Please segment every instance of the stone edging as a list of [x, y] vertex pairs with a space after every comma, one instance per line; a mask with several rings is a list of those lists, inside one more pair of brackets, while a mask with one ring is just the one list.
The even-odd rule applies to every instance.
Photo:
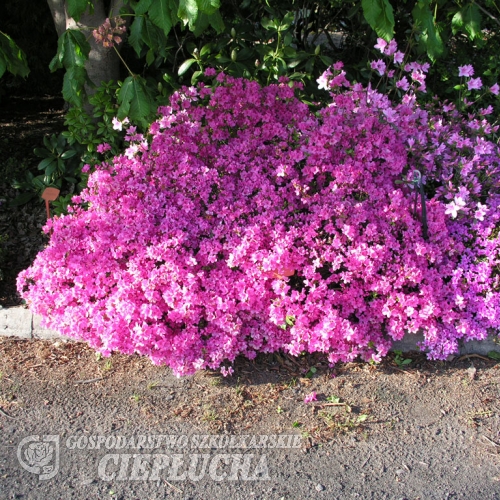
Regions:
[[0, 308], [0, 336], [11, 337], [15, 337], [25, 339], [56, 339], [67, 338], [61, 336], [58, 332], [41, 327], [41, 319], [38, 315], [33, 315], [30, 310], [23, 307], [13, 307], [9, 308]]
[[[41, 327], [41, 319], [38, 315], [33, 315], [29, 310], [23, 307], [13, 307], [9, 308], [0, 308], [0, 337], [15, 337], [25, 339], [63, 339], [72, 340], [62, 336], [55, 331], [47, 329]], [[494, 342], [492, 337], [482, 341], [470, 341], [461, 345], [460, 354], [475, 354], [486, 355], [491, 351], [496, 351], [500, 353], [500, 344]], [[423, 335], [419, 334], [407, 334], [402, 340], [393, 342], [393, 350], [399, 350], [403, 352], [418, 351], [417, 343], [423, 340]]]

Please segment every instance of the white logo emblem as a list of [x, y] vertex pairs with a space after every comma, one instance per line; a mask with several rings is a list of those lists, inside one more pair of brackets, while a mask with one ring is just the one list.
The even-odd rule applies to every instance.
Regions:
[[53, 478], [57, 473], [59, 469], [59, 435], [45, 435], [41, 437], [37, 435], [25, 437], [19, 444], [17, 450], [17, 457], [20, 464], [25, 470], [38, 475], [40, 480], [47, 480]]

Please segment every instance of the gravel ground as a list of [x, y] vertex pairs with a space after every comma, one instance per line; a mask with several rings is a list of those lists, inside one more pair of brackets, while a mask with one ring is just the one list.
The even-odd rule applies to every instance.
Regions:
[[[58, 341], [4, 339], [0, 339], [0, 489], [2, 498], [50, 499], [54, 498], [187, 499], [344, 499], [479, 500], [500, 498], [500, 371], [497, 363], [479, 356], [461, 356], [447, 363], [430, 363], [419, 353], [406, 358], [412, 360], [406, 369], [399, 368], [393, 355], [377, 367], [363, 363], [342, 364], [333, 373], [319, 357], [310, 356], [296, 359], [278, 355], [261, 356], [253, 362], [238, 359], [234, 376], [225, 380], [216, 373], [204, 372], [177, 380], [166, 367], [159, 367], [138, 356], [115, 355], [102, 359], [83, 344]], [[29, 446], [52, 446], [52, 453], [43, 464], [55, 473], [53, 477], [42, 479], [40, 470], [30, 470]], [[306, 404], [303, 399], [314, 391], [318, 400]], [[233, 466], [248, 463], [230, 480]], [[280, 449], [271, 436], [293, 436], [282, 440]], [[98, 436], [102, 436], [102, 443], [97, 450]], [[142, 446], [138, 446], [140, 436], [145, 436]], [[216, 437], [212, 442], [202, 436]]]

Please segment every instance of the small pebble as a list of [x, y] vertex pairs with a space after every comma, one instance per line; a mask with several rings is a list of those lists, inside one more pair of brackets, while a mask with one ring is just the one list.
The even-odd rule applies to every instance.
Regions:
[[315, 488], [316, 490], [316, 491], [320, 492], [325, 490], [325, 487], [321, 484], [317, 484]]

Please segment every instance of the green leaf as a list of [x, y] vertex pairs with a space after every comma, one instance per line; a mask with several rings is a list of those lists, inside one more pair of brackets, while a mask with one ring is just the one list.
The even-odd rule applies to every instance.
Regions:
[[198, 16], [194, 25], [191, 29], [195, 36], [197, 37], [201, 35], [208, 27], [210, 24], [208, 15], [202, 12], [199, 12]]
[[9, 206], [13, 207], [23, 205], [30, 201], [31, 200], [36, 196], [36, 193], [32, 192], [27, 192], [21, 194], [14, 199], [9, 202]]
[[133, 78], [134, 77], [130, 76], [126, 78], [121, 87], [117, 97], [117, 100], [120, 105], [117, 115], [118, 119], [121, 120], [128, 116], [130, 109], [130, 104], [133, 98]]
[[86, 70], [82, 67], [77, 66], [68, 69], [64, 75], [63, 84], [63, 96], [66, 101], [77, 107], [81, 107], [83, 102], [84, 90], [84, 85], [86, 78]]
[[4, 74], [7, 71], [14, 75], [18, 75], [24, 78], [29, 74], [29, 70], [25, 54], [8, 35], [0, 31], [0, 76]]
[[180, 76], [182, 75], [190, 68], [192, 64], [196, 62], [196, 59], [192, 58], [188, 59], [182, 63], [178, 70], [178, 75]]
[[43, 160], [38, 164], [38, 170], [45, 170], [50, 164], [54, 163], [55, 166], [55, 159], [53, 158], [47, 158]]
[[68, 159], [73, 157], [78, 153], [74, 150], [67, 150], [69, 151], [65, 151], [61, 156], [62, 159]]
[[53, 153], [52, 153], [46, 149], [42, 148], [35, 148], [34, 150], [34, 154], [39, 157], [42, 158], [48, 158], [53, 157]]
[[452, 27], [453, 35], [460, 31], [464, 32], [468, 35], [470, 40], [473, 40], [481, 34], [481, 23], [482, 19], [480, 11], [476, 4], [472, 3], [467, 5], [455, 14], [452, 19]]
[[225, 28], [225, 24], [224, 23], [221, 15], [219, 11], [216, 12], [208, 16], [209, 23], [212, 28], [219, 34], [223, 32]]
[[58, 44], [58, 49], [57, 53], [49, 64], [49, 67], [52, 72], [63, 67], [67, 69], [78, 66], [83, 67], [85, 66], [90, 50], [90, 45], [81, 31], [77, 30], [67, 30], [59, 37]]
[[[151, 6], [152, 0], [140, 0], [136, 5], [134, 8], [135, 14], [138, 16], [144, 15], [150, 8]], [[156, 3], [157, 0], [155, 0]]]
[[203, 71], [199, 70], [193, 73], [191, 80], [191, 85], [196, 85], [198, 81], [199, 78], [203, 75]]
[[86, 10], [89, 3], [88, 0], [67, 0], [67, 12], [70, 18], [74, 18], [77, 22], [81, 16]]
[[197, 4], [200, 11], [206, 14], [210, 15], [215, 13], [220, 7], [220, 1], [218, 0], [197, 0]]
[[496, 351], [489, 351], [488, 354], [487, 354], [490, 359], [499, 360], [500, 360], [500, 352]]
[[279, 26], [279, 31], [285, 31], [290, 27], [294, 20], [295, 16], [295, 12], [288, 12], [283, 18]]
[[276, 29], [276, 25], [274, 21], [269, 19], [269, 18], [264, 17], [261, 21], [261, 24], [264, 29], [268, 30], [272, 29]]
[[142, 32], [144, 24], [144, 17], [136, 17], [130, 27], [130, 34], [128, 38], [128, 42], [134, 49], [138, 57], [140, 57], [143, 44]]
[[189, 29], [192, 30], [196, 22], [198, 15], [199, 9], [196, 0], [179, 0], [179, 8], [177, 14], [179, 18], [185, 25], [189, 25]]
[[342, 398], [333, 395], [326, 397], [326, 400], [332, 403], [340, 403], [341, 399]]
[[148, 66], [150, 66], [154, 63], [155, 59], [155, 52], [151, 49], [147, 51], [146, 58], [146, 62]]
[[166, 41], [162, 31], [152, 23], [149, 19], [145, 18], [142, 31], [142, 39], [151, 50], [156, 53], [153, 55], [165, 55], [165, 49]]
[[435, 26], [433, 13], [430, 8], [430, 0], [419, 0], [412, 12], [413, 17], [416, 24], [421, 31], [421, 40], [426, 50], [429, 57], [434, 60], [444, 52], [444, 45], [440, 35]]
[[389, 42], [393, 38], [395, 21], [392, 7], [388, 0], [362, 0], [362, 7], [364, 16], [367, 22], [377, 34], [380, 37]]
[[149, 16], [152, 22], [161, 29], [162, 29], [166, 37], [168, 35], [172, 27], [172, 24], [170, 10], [170, 0], [155, 0], [149, 10]]
[[62, 34], [58, 39], [58, 49], [56, 54], [53, 58], [49, 64], [49, 68], [51, 72], [53, 72], [64, 67], [62, 63], [64, 55], [64, 42]]
[[51, 176], [56, 170], [57, 166], [55, 162], [54, 162], [47, 166], [47, 167], [45, 170], [45, 175], [47, 176]]
[[144, 79], [136, 75], [137, 76], [127, 78], [123, 83], [118, 96], [118, 102], [120, 106], [117, 114], [119, 119], [122, 120], [128, 116], [132, 122], [139, 122], [145, 126], [147, 123], [147, 119], [153, 115], [155, 111], [154, 101]]
[[200, 57], [204, 57], [205, 55], [210, 53], [212, 50], [212, 46], [210, 43], [203, 46], [200, 51]]

